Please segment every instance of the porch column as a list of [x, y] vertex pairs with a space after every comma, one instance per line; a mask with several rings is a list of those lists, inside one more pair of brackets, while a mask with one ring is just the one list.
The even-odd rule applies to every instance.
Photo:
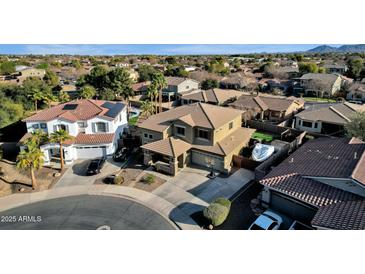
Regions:
[[178, 170], [178, 162], [177, 158], [175, 158], [171, 157], [169, 163], [170, 165], [171, 173], [174, 177], [177, 174]]
[[152, 156], [150, 152], [146, 150], [143, 150], [144, 154], [144, 163], [145, 165], [149, 165], [152, 160]]

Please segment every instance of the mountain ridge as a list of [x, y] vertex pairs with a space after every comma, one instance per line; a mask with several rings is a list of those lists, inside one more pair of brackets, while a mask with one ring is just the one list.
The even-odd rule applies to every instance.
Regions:
[[307, 50], [307, 52], [316, 53], [332, 53], [330, 52], [345, 53], [364, 52], [365, 52], [365, 44], [355, 44], [353, 45], [344, 45], [337, 47], [330, 46], [326, 45], [321, 45], [316, 47], [309, 50]]

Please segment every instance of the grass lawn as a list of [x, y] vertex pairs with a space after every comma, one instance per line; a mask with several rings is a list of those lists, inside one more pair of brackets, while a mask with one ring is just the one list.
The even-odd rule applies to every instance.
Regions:
[[320, 102], [335, 103], [336, 101], [337, 100], [327, 98], [323, 98], [311, 97], [303, 97], [304, 100], [310, 102]]
[[252, 136], [251, 138], [254, 139], [262, 141], [271, 142], [273, 140], [273, 136], [269, 134], [264, 133], [256, 131]]
[[138, 120], [138, 116], [134, 117], [131, 117], [128, 122], [130, 126], [131, 125], [133, 126], [136, 125]]

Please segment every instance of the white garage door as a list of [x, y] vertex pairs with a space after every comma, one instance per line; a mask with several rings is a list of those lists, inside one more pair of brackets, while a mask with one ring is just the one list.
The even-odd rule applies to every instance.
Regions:
[[224, 168], [224, 164], [223, 159], [224, 158], [216, 156], [212, 156], [212, 155], [196, 151], [192, 151], [192, 160], [191, 158], [192, 163], [200, 165], [207, 167], [207, 159], [211, 160], [211, 158], [214, 162], [214, 168], [217, 170], [221, 170], [221, 172]]
[[102, 157], [107, 155], [106, 150], [106, 146], [89, 147], [85, 146], [86, 147], [76, 147], [77, 157], [79, 159], [88, 159], [93, 158]]

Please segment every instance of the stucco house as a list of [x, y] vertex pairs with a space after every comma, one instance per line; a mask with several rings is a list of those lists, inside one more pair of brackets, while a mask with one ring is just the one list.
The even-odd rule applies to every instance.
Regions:
[[276, 122], [281, 121], [292, 117], [299, 111], [304, 108], [304, 100], [300, 98], [292, 97], [267, 96], [253, 95], [243, 95], [235, 101], [229, 104], [228, 103], [229, 107], [241, 110], [244, 112], [244, 120], [256, 119], [265, 120]]
[[325, 68], [327, 73], [330, 73], [343, 74], [347, 72], [348, 68], [346, 65], [336, 64], [325, 64], [324, 67]]
[[364, 84], [358, 83], [354, 83], [356, 84], [351, 85], [347, 94], [346, 99], [352, 101], [360, 101], [365, 102], [365, 82]]
[[199, 82], [195, 80], [187, 78], [177, 77], [166, 77], [167, 85], [167, 87], [162, 91], [163, 101], [165, 102], [169, 102], [177, 99], [178, 96], [184, 93], [190, 92], [199, 88]]
[[259, 182], [265, 187], [261, 194], [261, 201], [263, 206], [268, 207], [293, 219], [313, 226], [318, 229], [365, 229], [365, 143], [357, 139], [339, 138], [319, 138], [307, 142], [276, 167]]
[[138, 125], [141, 135], [142, 143], [142, 147], [144, 154], [144, 163], [150, 165], [154, 165], [157, 169], [173, 175], [190, 163], [206, 167], [213, 165], [215, 170], [225, 173], [230, 173], [232, 166], [232, 159], [233, 155], [238, 155], [245, 146], [247, 146], [252, 134], [255, 130], [241, 127], [242, 112], [238, 110], [201, 103], [187, 104], [152, 116]]
[[356, 112], [361, 112], [365, 111], [365, 106], [344, 102], [346, 103], [332, 104], [317, 104], [307, 107], [307, 109], [295, 115], [295, 128], [301, 130], [310, 132], [326, 134], [335, 135], [343, 135], [344, 131], [344, 125], [349, 122]]
[[294, 92], [303, 93], [307, 96], [320, 97], [330, 97], [332, 96], [341, 89], [342, 79], [339, 75], [335, 74], [317, 73], [307, 73], [298, 79], [299, 81], [294, 87]]
[[[124, 129], [128, 125], [127, 118], [127, 109], [125, 105], [119, 102], [115, 102], [98, 100], [76, 100], [58, 105], [48, 109], [43, 110], [23, 120], [26, 124], [27, 132], [20, 140], [21, 145], [32, 133], [39, 128], [48, 134], [61, 129], [66, 130], [74, 139], [65, 142], [63, 154], [65, 160], [65, 164], [72, 164], [75, 159], [85, 159], [110, 155], [114, 153], [117, 148], [117, 142]], [[59, 145], [52, 143], [46, 143], [41, 145], [40, 149], [44, 154], [44, 164], [49, 165], [53, 159], [58, 160], [60, 153]]]

